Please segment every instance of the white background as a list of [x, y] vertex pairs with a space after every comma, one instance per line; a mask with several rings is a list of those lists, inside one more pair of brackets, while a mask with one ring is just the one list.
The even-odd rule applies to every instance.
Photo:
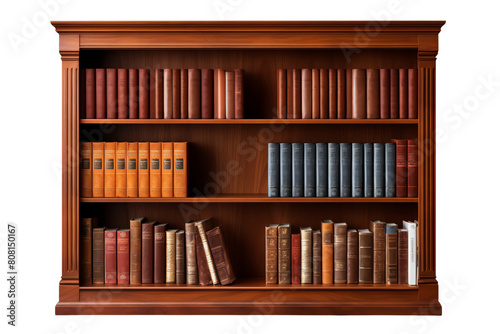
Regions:
[[[498, 9], [493, 7], [494, 1], [413, 1], [403, 0], [279, 1], [249, 0], [151, 1], [59, 0], [57, 6], [45, 9], [43, 4], [57, 0], [2, 1], [0, 13], [1, 34], [0, 89], [0, 140], [1, 146], [0, 171], [0, 260], [2, 271], [0, 282], [0, 331], [30, 333], [131, 333], [196, 331], [206, 333], [290, 333], [335, 332], [400, 334], [405, 333], [482, 332], [492, 325], [490, 332], [497, 332], [500, 293], [498, 287], [498, 239], [500, 174], [498, 170], [499, 94], [500, 89]], [[437, 269], [443, 313], [443, 317], [344, 317], [278, 316], [268, 317], [226, 316], [75, 316], [56, 317], [54, 313], [61, 270], [61, 63], [58, 51], [58, 35], [46, 19], [53, 20], [374, 20], [447, 20], [439, 36], [440, 42], [437, 64], [437, 127], [439, 132], [437, 156]], [[8, 221], [18, 224], [19, 263], [18, 328], [7, 327], [6, 242], [6, 228]], [[18, 45], [11, 43], [12, 36], [22, 36], [26, 22], [37, 23], [37, 28]], [[218, 3], [229, 4], [224, 12], [217, 12], [214, 6]]]

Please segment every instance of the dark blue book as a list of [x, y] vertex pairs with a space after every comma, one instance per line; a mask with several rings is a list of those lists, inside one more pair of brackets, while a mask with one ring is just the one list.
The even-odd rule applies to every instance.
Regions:
[[395, 197], [396, 195], [396, 143], [385, 143], [385, 197]]
[[374, 160], [373, 151], [373, 143], [364, 143], [364, 197], [373, 197], [374, 195], [373, 186], [374, 188], [374, 165], [373, 158]]
[[352, 181], [351, 177], [352, 173], [352, 148], [351, 143], [340, 143], [340, 185], [341, 189], [340, 196], [343, 197], [352, 197], [352, 192], [351, 190], [352, 186]]
[[316, 161], [316, 147], [315, 143], [304, 143], [304, 197], [316, 197], [316, 167], [315, 169]]
[[279, 197], [280, 191], [280, 148], [279, 143], [269, 143], [268, 146], [268, 197]]
[[292, 143], [292, 197], [304, 197], [304, 143]]
[[364, 197], [364, 165], [363, 161], [364, 153], [363, 154], [364, 144], [362, 143], [352, 143], [352, 197]]
[[374, 143], [374, 197], [385, 197], [385, 143]]
[[280, 197], [292, 197], [292, 147], [291, 143], [280, 143]]
[[328, 197], [328, 158], [327, 143], [316, 143], [316, 197]]
[[340, 184], [339, 180], [340, 174], [340, 149], [338, 143], [328, 143], [328, 197], [340, 197]]

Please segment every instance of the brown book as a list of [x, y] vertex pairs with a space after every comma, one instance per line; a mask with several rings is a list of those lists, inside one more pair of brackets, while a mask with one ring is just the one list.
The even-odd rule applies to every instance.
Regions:
[[367, 90], [366, 83], [366, 69], [352, 69], [352, 118], [357, 119], [366, 119], [367, 113], [367, 105], [366, 94]]
[[92, 142], [82, 142], [80, 150], [80, 160], [81, 158], [80, 167], [80, 197], [92, 197], [92, 170], [91, 166], [92, 156]]
[[312, 284], [312, 230], [310, 227], [300, 228], [301, 250], [301, 284]]
[[301, 106], [302, 113], [302, 119], [312, 119], [312, 73], [311, 69], [302, 69], [301, 76], [301, 85], [302, 107]]
[[176, 284], [176, 235], [177, 229], [168, 229], [166, 232], [166, 283], [172, 284]]
[[213, 82], [214, 96], [213, 100], [214, 104], [213, 111], [214, 109], [214, 119], [218, 119], [219, 109], [219, 94], [218, 87], [219, 89], [218, 76], [218, 69], [214, 69], [214, 80]]
[[319, 119], [320, 117], [320, 78], [319, 69], [312, 69], [311, 72], [311, 79], [312, 95], [311, 99], [312, 113], [312, 118], [315, 119]]
[[138, 145], [138, 158], [139, 162], [138, 177], [138, 197], [150, 197], [150, 192], [149, 169], [149, 142], [139, 142]]
[[139, 119], [148, 119], [150, 115], [149, 109], [150, 107], [149, 102], [150, 104], [149, 89], [149, 69], [138, 69], [138, 89]]
[[386, 226], [386, 284], [397, 284], [398, 282], [398, 246], [398, 241], [397, 224], [391, 223], [387, 223]]
[[379, 69], [366, 69], [366, 93], [367, 97], [366, 106], [366, 113], [368, 119], [380, 119], [380, 80]]
[[398, 284], [408, 284], [408, 230], [404, 229], [398, 229]]
[[380, 119], [389, 119], [391, 114], [390, 111], [391, 100], [390, 99], [390, 69], [380, 69]]
[[335, 223], [334, 226], [334, 284], [343, 284], [347, 283], [347, 223]]
[[295, 234], [291, 234], [291, 284], [301, 284], [301, 243], [300, 232]]
[[289, 119], [293, 119], [293, 71], [292, 69], [288, 69], [287, 71], [286, 69], [286, 118]]
[[185, 230], [180, 230], [175, 233], [176, 243], [176, 248], [175, 259], [176, 263], [175, 266], [176, 270], [175, 274], [176, 278], [176, 284], [186, 284], [186, 268], [185, 245]]
[[117, 232], [117, 280], [118, 284], [130, 284], [130, 229], [119, 229]]
[[97, 227], [98, 223], [96, 218], [81, 218], [80, 223], [80, 276], [80, 284], [92, 284], [92, 256], [93, 246], [92, 239], [93, 229]]
[[186, 283], [190, 285], [199, 285], [198, 274], [197, 258], [196, 245], [196, 239], [197, 229], [193, 221], [185, 223], [185, 240], [186, 256], [185, 254], [186, 262]]
[[226, 119], [234, 119], [235, 117], [235, 105], [234, 100], [235, 94], [234, 87], [235, 89], [234, 82], [234, 72], [232, 71], [226, 71], [225, 75], [226, 85]]
[[211, 69], [202, 69], [201, 72], [201, 119], [214, 119], [214, 71]]
[[346, 117], [346, 70], [344, 69], [337, 69], [337, 118], [340, 119], [345, 119]]
[[244, 70], [242, 69], [236, 69], [234, 70], [235, 76], [235, 118], [238, 119], [243, 119], [244, 117]]
[[127, 170], [126, 166], [127, 156], [127, 147], [128, 143], [124, 142], [117, 142], [116, 145], [116, 197], [121, 197], [119, 198], [127, 197]]
[[130, 284], [142, 284], [142, 225], [145, 221], [145, 218], [134, 218], [130, 220]]
[[154, 226], [157, 222], [148, 222], [142, 224], [142, 260], [141, 259], [142, 267], [142, 284], [152, 284], [154, 281], [153, 271], [154, 265]]
[[118, 118], [121, 119], [128, 119], [128, 104], [129, 100], [128, 91], [128, 87], [129, 83], [128, 78], [128, 70], [123, 68], [119, 68], [121, 69], [117, 69], [117, 86], [118, 84], [117, 93], [117, 98], [118, 104], [117, 108]]
[[216, 97], [217, 101], [217, 105], [218, 107], [216, 111], [218, 120], [219, 119], [225, 119], [226, 117], [226, 88], [225, 71], [222, 69], [217, 69], [217, 95]]
[[408, 197], [407, 189], [408, 175], [408, 140], [404, 139], [394, 139], [390, 141], [396, 144], [396, 197]]
[[320, 69], [320, 118], [323, 119], [328, 119], [329, 117], [329, 76], [328, 69]]
[[301, 106], [302, 108], [301, 99], [301, 70], [299, 69], [294, 69], [292, 70], [293, 76], [293, 118], [296, 119], [301, 119], [302, 117], [302, 111]]
[[358, 258], [359, 246], [358, 231], [355, 229], [348, 229], [347, 232], [347, 284], [358, 284], [359, 266], [359, 256]]
[[154, 226], [154, 284], [164, 284], [166, 281], [166, 232], [167, 224], [158, 224]]
[[399, 118], [402, 119], [408, 119], [408, 69], [402, 68], [400, 69], [399, 70]]
[[103, 168], [104, 154], [104, 143], [100, 142], [93, 142], [92, 145], [92, 197], [104, 197], [104, 172]]
[[127, 162], [126, 166], [127, 168], [127, 197], [138, 197], [138, 172], [137, 168], [138, 164], [138, 142], [127, 143]]
[[289, 224], [279, 224], [278, 227], [278, 284], [291, 284], [291, 233]]
[[352, 112], [353, 96], [352, 69], [346, 69], [345, 81], [346, 85], [346, 119], [352, 119]]
[[173, 172], [172, 168], [173, 152], [173, 142], [167, 142], [165, 143], [161, 143], [162, 147], [162, 162], [161, 183], [162, 181], [161, 191], [162, 197], [173, 197]]
[[97, 228], [93, 228], [92, 233], [92, 283], [97, 284], [105, 284], [104, 259], [104, 235], [105, 227], [99, 227]]
[[335, 69], [328, 69], [328, 92], [329, 96], [328, 100], [329, 116], [330, 119], [336, 119], [337, 117], [337, 70]]
[[162, 172], [160, 168], [162, 157], [162, 143], [156, 142], [151, 142], [149, 150], [150, 156], [149, 158], [150, 162], [150, 197], [162, 197], [162, 178], [161, 180]]
[[413, 119], [418, 119], [418, 107], [417, 103], [418, 97], [418, 74], [417, 69], [413, 68], [408, 70], [408, 118]]
[[215, 265], [217, 272], [218, 277], [220, 280], [221, 285], [228, 285], [234, 282], [236, 279], [234, 272], [232, 268], [228, 252], [223, 237], [221, 228], [218, 226], [206, 232], [206, 236], [208, 241]]
[[[385, 254], [386, 248], [385, 223], [378, 220], [375, 221], [370, 221], [370, 225], [369, 229], [373, 234], [373, 284], [385, 284]], [[361, 282], [361, 272], [360, 274], [360, 284]], [[361, 246], [361, 238], [360, 240], [360, 248]]]
[[206, 234], [206, 231], [213, 229], [215, 226], [212, 218], [200, 220], [195, 222], [195, 226], [197, 227], [200, 238], [203, 248], [212, 282], [214, 285], [219, 283], [219, 279], [217, 275], [215, 264], [211, 253]]
[[105, 185], [104, 190], [104, 197], [116, 197], [116, 142], [105, 142], [104, 145], [105, 167], [104, 174], [104, 181]]
[[164, 69], [163, 72], [163, 86], [164, 108], [163, 106], [164, 113], [163, 118], [166, 119], [173, 119], [173, 86], [172, 69]]
[[113, 68], [107, 68], [106, 71], [106, 119], [117, 119], [117, 70]]
[[139, 88], [138, 69], [128, 69], [128, 117], [131, 119], [137, 119], [139, 116], [138, 102], [139, 100]]
[[373, 284], [373, 277], [374, 279], [373, 270], [373, 261], [374, 257], [373, 250], [373, 234], [370, 230], [366, 229], [358, 229], [359, 243], [359, 284]]
[[322, 284], [333, 284], [333, 223], [331, 220], [321, 220], [322, 248]]
[[104, 250], [105, 254], [105, 284], [117, 284], [117, 234], [116, 236], [117, 228], [110, 228], [105, 230], [104, 235], [105, 235], [104, 240], [105, 246]]
[[86, 90], [85, 92], [86, 106], [85, 119], [96, 119], [96, 86], [95, 69], [86, 69], [85, 74]]
[[174, 188], [174, 197], [187, 197], [187, 172], [188, 168], [187, 157], [187, 142], [178, 142], [173, 144], [174, 164], [174, 170], [173, 174], [174, 176], [173, 180]]
[[397, 69], [390, 69], [390, 118], [393, 119], [398, 119], [399, 117], [399, 70]]
[[418, 197], [418, 146], [417, 139], [409, 139], [407, 143], [407, 150], [408, 154], [407, 159], [407, 183], [408, 187], [407, 192], [408, 197]]
[[187, 69], [180, 69], [180, 118], [183, 119], [187, 119], [188, 117], [188, 73]]
[[198, 233], [196, 233], [195, 236], [196, 255], [198, 272], [199, 284], [203, 286], [207, 285], [212, 284], [211, 276], [208, 267], [207, 259], [205, 253], [201, 239]]
[[313, 232], [313, 284], [322, 284], [322, 243], [321, 234], [320, 230], [316, 230], [314, 231]]
[[277, 69], [277, 83], [278, 81], [277, 90], [277, 119], [287, 119], [287, 90], [286, 83], [287, 85], [286, 74], [286, 69]]
[[197, 119], [201, 118], [201, 73], [200, 69], [188, 69], [188, 118], [193, 119]]
[[181, 117], [180, 111], [181, 109], [181, 98], [180, 87], [181, 89], [180, 82], [180, 70], [178, 69], [172, 69], [172, 97], [173, 95], [172, 104], [172, 114], [173, 112], [172, 118], [175, 119], [180, 119]]
[[266, 235], [266, 244], [265, 248], [266, 264], [266, 284], [278, 284], [278, 243], [277, 232], [278, 224], [271, 224], [265, 227]]
[[96, 101], [95, 110], [97, 119], [106, 119], [106, 101], [107, 103], [106, 96], [106, 69], [95, 69], [96, 90], [95, 97]]
[[164, 108], [163, 93], [164, 92], [163, 85], [163, 69], [151, 69], [150, 72], [150, 81], [149, 86], [150, 90], [149, 92], [150, 98], [149, 119], [159, 119], [163, 118], [164, 113], [163, 108]]

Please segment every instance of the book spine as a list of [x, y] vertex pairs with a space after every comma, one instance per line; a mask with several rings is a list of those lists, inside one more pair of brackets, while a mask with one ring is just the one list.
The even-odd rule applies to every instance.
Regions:
[[217, 106], [218, 104], [217, 113], [217, 118], [220, 119], [225, 119], [226, 117], [226, 88], [225, 71], [222, 69], [218, 69], [217, 72]]
[[104, 284], [105, 280], [104, 263], [105, 252], [104, 251], [104, 228], [94, 228], [93, 230], [92, 243], [93, 241], [92, 250], [92, 283], [97, 284]]
[[95, 69], [86, 69], [85, 74], [86, 89], [85, 93], [86, 103], [86, 108], [85, 119], [96, 119], [96, 86]]
[[280, 197], [280, 147], [279, 143], [268, 143], [268, 197]]
[[343, 284], [347, 283], [347, 224], [343, 223], [339, 224], [334, 224], [334, 284]]
[[92, 241], [92, 232], [94, 227], [96, 227], [96, 220], [93, 218], [81, 218], [80, 223], [80, 252], [81, 256], [80, 275], [80, 284], [92, 284], [92, 252], [93, 248]]
[[352, 174], [352, 147], [351, 143], [340, 143], [340, 197], [352, 197], [352, 182], [351, 178]]
[[106, 119], [106, 101], [107, 103], [106, 96], [106, 69], [95, 69], [96, 90], [95, 97], [96, 101], [95, 110], [97, 119]]
[[165, 235], [166, 228], [165, 224], [154, 225], [154, 284], [164, 284], [166, 281], [166, 233]]
[[418, 279], [418, 264], [417, 241], [417, 227], [415, 223], [412, 223], [407, 226], [408, 234], [408, 259], [409, 257], [408, 264], [408, 285], [417, 285]]
[[418, 74], [417, 69], [413, 68], [408, 70], [408, 118], [413, 119], [417, 119], [418, 117]]
[[377, 119], [381, 118], [380, 115], [380, 80], [379, 69], [366, 69], [366, 81], [367, 101], [366, 105], [367, 109], [367, 119]]
[[199, 284], [203, 286], [207, 285], [212, 284], [210, 272], [208, 268], [208, 265], [201, 240], [201, 239], [198, 233], [195, 234], [195, 239], [197, 263], [198, 272]]
[[303, 197], [304, 195], [304, 143], [292, 143], [292, 197]]
[[197, 119], [201, 118], [201, 102], [202, 104], [201, 95], [202, 88], [201, 85], [201, 71], [198, 69], [188, 69], [188, 118], [193, 119]]
[[128, 98], [129, 100], [128, 91], [128, 70], [123, 68], [117, 70], [117, 82], [118, 86], [117, 90], [118, 100], [118, 106], [117, 110], [119, 119], [128, 119]]
[[226, 95], [225, 93], [226, 101], [226, 119], [234, 119], [235, 117], [235, 108], [234, 99], [235, 95], [234, 88], [235, 88], [234, 83], [234, 72], [232, 71], [226, 71], [225, 75], [226, 85]]
[[196, 223], [197, 226], [201, 242], [202, 243], [206, 259], [207, 259], [207, 263], [211, 278], [212, 281], [214, 285], [218, 284], [219, 280], [216, 271], [215, 264], [214, 264], [212, 255], [210, 251], [210, 247], [207, 240], [206, 231], [210, 228], [202, 223]]
[[301, 90], [301, 82], [302, 84], [301, 75], [301, 70], [299, 69], [294, 69], [292, 70], [293, 76], [293, 118], [296, 119], [301, 119], [302, 117]]
[[319, 100], [320, 98], [320, 118], [323, 119], [329, 119], [329, 78], [328, 69], [321, 69], [319, 70], [320, 84], [319, 82], [320, 87], [319, 89], [320, 95]]
[[304, 143], [304, 197], [315, 197], [316, 195], [316, 147], [315, 143]]
[[345, 71], [346, 75], [345, 76], [346, 96], [346, 114], [345, 118], [348, 119], [352, 119], [352, 112], [353, 96], [352, 87], [353, 89], [352, 80], [352, 69], [346, 69]]
[[106, 119], [117, 119], [117, 70], [109, 67], [106, 71]]
[[201, 119], [214, 119], [214, 71], [211, 69], [202, 69], [201, 72]]
[[221, 285], [228, 285], [234, 282], [236, 278], [233, 271], [228, 254], [224, 241], [220, 227], [218, 226], [206, 232], [207, 238], [217, 271], [218, 276], [220, 280]]
[[336, 119], [337, 117], [337, 70], [335, 69], [328, 69], [329, 80], [328, 85], [328, 90], [329, 96], [328, 100], [329, 110], [329, 118], [332, 119]]
[[289, 119], [293, 119], [293, 70], [289, 69], [287, 70], [286, 71], [286, 118]]
[[116, 229], [106, 229], [105, 232], [105, 284], [117, 284], [117, 248]]
[[128, 69], [128, 105], [129, 111], [128, 115], [130, 119], [137, 119], [139, 115], [138, 103], [139, 97], [138, 69]]
[[127, 197], [138, 197], [138, 172], [137, 168], [138, 156], [138, 142], [133, 142], [131, 143], [127, 143]]
[[366, 94], [367, 90], [366, 83], [366, 73], [365, 69], [352, 69], [352, 94], [353, 98], [352, 107], [352, 118], [357, 119], [363, 119], [367, 118], [367, 99]]
[[195, 237], [197, 232], [194, 222], [189, 222], [185, 224], [185, 237], [186, 259], [186, 283], [189, 285], [198, 285], [199, 282], [198, 277], [197, 254], [196, 251], [196, 241]]
[[316, 143], [316, 197], [328, 197], [328, 145], [325, 143]]
[[141, 284], [142, 280], [142, 223], [140, 220], [131, 220], [130, 223], [130, 284]]
[[346, 117], [346, 73], [345, 69], [337, 69], [337, 118], [340, 119], [345, 119]]
[[180, 118], [183, 119], [187, 119], [188, 117], [188, 73], [187, 69], [180, 69]]
[[287, 107], [287, 89], [286, 70], [281, 68], [277, 70], [277, 95], [278, 100], [277, 103], [277, 119], [287, 119], [287, 112], [286, 114]]
[[106, 142], [104, 145], [105, 167], [104, 176], [104, 181], [105, 185], [104, 192], [104, 197], [116, 197], [116, 162], [115, 164], [116, 158], [116, 142]]
[[408, 69], [402, 68], [400, 69], [399, 70], [399, 118], [402, 119], [407, 119], [408, 117]]
[[372, 233], [367, 232], [361, 233], [360, 231], [359, 236], [359, 284], [373, 284], [373, 238]]
[[300, 260], [301, 266], [301, 284], [312, 284], [312, 231], [309, 227], [309, 229], [301, 229], [300, 237], [301, 243], [301, 256]]
[[407, 192], [408, 197], [418, 197], [418, 152], [417, 139], [408, 139], [408, 145], [407, 149], [408, 153], [407, 162], [408, 167], [407, 171], [408, 179], [407, 183], [408, 187]]
[[117, 280], [118, 284], [130, 284], [130, 246], [129, 242], [130, 238], [130, 230], [118, 230], [117, 233]]
[[139, 162], [138, 179], [138, 193], [139, 197], [150, 197], [149, 166], [149, 142], [142, 142], [138, 144], [138, 158]]
[[161, 143], [152, 142], [149, 149], [150, 155], [150, 197], [162, 197], [162, 185], [160, 165], [161, 158], [162, 152], [161, 147]]
[[127, 170], [126, 166], [127, 154], [127, 143], [123, 142], [116, 143], [116, 197], [122, 198], [127, 197]]
[[153, 272], [154, 250], [154, 244], [153, 235], [154, 233], [153, 224], [148, 223], [146, 224], [142, 224], [142, 262], [142, 284], [153, 284]]
[[176, 232], [175, 228], [170, 230], [166, 231], [166, 284], [176, 284]]
[[278, 228], [278, 284], [291, 284], [291, 241], [290, 226], [283, 226], [279, 225]]
[[340, 183], [339, 179], [340, 175], [340, 148], [339, 143], [328, 143], [328, 197], [340, 197]]
[[398, 284], [408, 284], [408, 231], [405, 229], [399, 229], [397, 239], [398, 237], [398, 251], [397, 249], [398, 257]]
[[152, 119], [156, 119], [156, 93], [157, 95], [156, 88], [156, 76], [155, 69], [151, 69], [149, 73], [150, 73], [149, 78], [149, 93], [149, 116], [146, 118]]
[[364, 197], [374, 197], [374, 151], [373, 153], [374, 148], [373, 143], [364, 143], [364, 151], [363, 149], [364, 155]]
[[173, 142], [167, 142], [165, 143], [161, 143], [162, 147], [162, 173], [161, 177], [162, 187], [161, 186], [162, 193], [162, 197], [173, 197], [173, 173], [172, 169], [173, 151]]
[[385, 197], [396, 197], [396, 147], [394, 143], [385, 143]]
[[319, 70], [317, 69], [312, 69], [311, 72], [311, 102], [312, 118], [315, 119], [319, 119], [320, 117], [320, 79]]
[[175, 266], [176, 270], [175, 274], [176, 278], [176, 284], [186, 284], [186, 268], [185, 245], [185, 233], [182, 229], [175, 234], [176, 242], [176, 247], [175, 258], [176, 264]]
[[374, 197], [385, 197], [385, 143], [374, 143]]
[[313, 232], [313, 278], [312, 283], [315, 284], [322, 284], [322, 249], [321, 232], [318, 230]]
[[302, 104], [301, 108], [302, 112], [302, 119], [312, 119], [312, 74], [311, 69], [302, 69], [301, 74], [301, 94], [302, 98], [301, 102]]
[[321, 225], [322, 247], [322, 284], [333, 284], [333, 246], [333, 223], [330, 221], [322, 221]]
[[358, 254], [359, 250], [358, 239], [358, 234], [357, 230], [353, 229], [347, 231], [347, 284], [358, 284], [359, 264], [359, 258]]
[[274, 284], [278, 283], [278, 245], [277, 230], [277, 226], [266, 226], [265, 230], [266, 232], [266, 246], [265, 250], [266, 262], [266, 284]]
[[164, 118], [164, 90], [163, 86], [164, 86], [163, 80], [164, 76], [163, 69], [154, 69], [154, 86], [152, 90], [154, 89], [154, 108], [152, 107], [150, 111], [154, 111], [154, 116], [150, 118], [159, 119]]
[[238, 119], [243, 119], [244, 117], [244, 70], [242, 69], [236, 69], [234, 70], [235, 78], [235, 99], [234, 97], [235, 105], [235, 118]]
[[408, 154], [408, 140], [391, 140], [396, 146], [396, 197], [407, 197], [408, 165], [408, 160], [407, 162]]
[[280, 178], [280, 197], [292, 197], [292, 145], [289, 143], [280, 143], [280, 174], [279, 172]]
[[387, 231], [386, 236], [386, 284], [398, 284], [398, 270], [397, 266], [398, 262], [398, 252], [397, 254], [398, 248], [397, 233], [397, 229], [396, 227], [392, 233]]
[[399, 118], [399, 70], [397, 69], [390, 69], [390, 117], [391, 119], [395, 119]]
[[386, 265], [385, 260], [386, 246], [385, 223], [377, 223], [371, 222], [370, 230], [373, 234], [373, 284], [385, 284], [385, 269]]
[[390, 69], [380, 69], [380, 119], [389, 119], [391, 114], [390, 86]]
[[80, 165], [80, 197], [92, 197], [92, 170], [91, 166], [92, 156], [92, 142], [82, 142], [80, 150], [80, 156], [81, 160]]
[[148, 119], [149, 117], [149, 69], [138, 69], [138, 89], [139, 119]]
[[364, 147], [363, 143], [352, 143], [352, 197], [362, 197], [364, 194], [364, 183], [363, 185], [364, 178], [363, 171], [364, 167], [364, 163], [363, 159], [364, 155], [363, 149]]
[[172, 69], [165, 69], [163, 70], [164, 78], [163, 80], [164, 84], [164, 109], [163, 107], [164, 113], [163, 118], [166, 119], [173, 119], [173, 92]]
[[172, 97], [173, 95], [172, 104], [172, 118], [175, 119], [179, 119], [181, 118], [180, 109], [181, 102], [180, 85], [180, 69], [172, 69]]
[[104, 143], [100, 142], [93, 142], [92, 145], [92, 197], [104, 197], [104, 172], [103, 168], [104, 154]]
[[301, 237], [299, 233], [291, 235], [291, 284], [301, 284]]
[[173, 143], [174, 157], [174, 175], [173, 179], [174, 189], [174, 197], [187, 197], [188, 195], [187, 189], [188, 185], [187, 174], [188, 169], [187, 154], [187, 142], [179, 142]]

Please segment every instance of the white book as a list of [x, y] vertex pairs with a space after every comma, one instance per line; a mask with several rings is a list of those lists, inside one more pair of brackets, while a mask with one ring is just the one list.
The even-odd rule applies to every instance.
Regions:
[[408, 230], [408, 285], [418, 285], [418, 256], [417, 235], [417, 228], [418, 224], [417, 221], [411, 222], [407, 221], [403, 221], [403, 227]]

